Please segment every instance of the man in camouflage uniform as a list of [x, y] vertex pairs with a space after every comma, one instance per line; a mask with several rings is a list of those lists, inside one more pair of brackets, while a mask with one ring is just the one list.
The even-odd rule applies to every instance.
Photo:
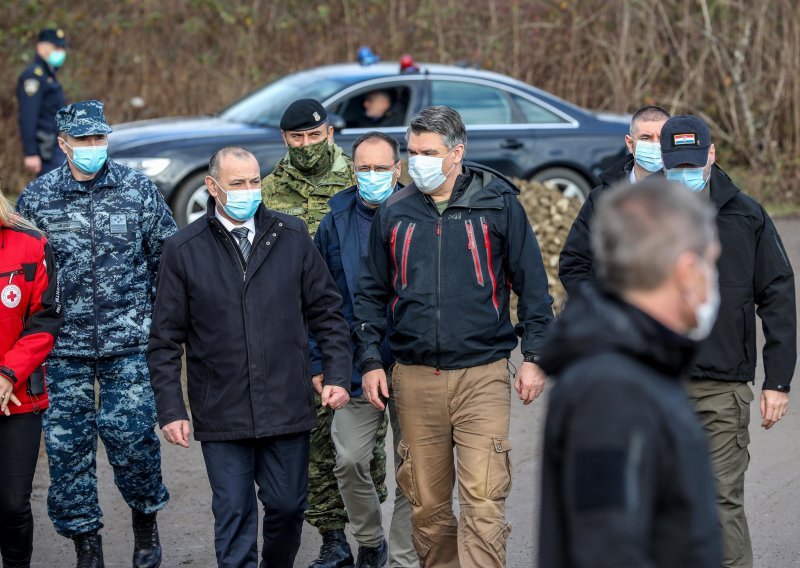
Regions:
[[[95, 475], [98, 432], [104, 443], [118, 489], [132, 510], [135, 545], [132, 565], [141, 568], [159, 566], [161, 554], [155, 513], [166, 505], [169, 496], [161, 477], [160, 445], [155, 430], [155, 405], [145, 358], [151, 320], [155, 280], [165, 238], [176, 232], [176, 225], [158, 189], [143, 174], [107, 159], [107, 135], [110, 131], [100, 101], [83, 101], [62, 108], [56, 115], [60, 146], [69, 160], [62, 166], [29, 184], [18, 200], [18, 212], [44, 229], [53, 247], [63, 286], [65, 313], [64, 324], [48, 362], [50, 405], [43, 424], [51, 478], [47, 510], [58, 534], [74, 539], [79, 566], [102, 568], [101, 519]], [[100, 405], [95, 408], [95, 379], [100, 384]]]
[[[313, 237], [323, 217], [330, 211], [328, 200], [338, 192], [354, 185], [356, 181], [351, 160], [333, 141], [334, 130], [329, 123], [326, 110], [318, 101], [311, 99], [300, 99], [291, 104], [283, 114], [280, 125], [288, 152], [262, 184], [262, 194], [265, 205], [271, 209], [304, 219]], [[320, 374], [312, 378], [317, 394], [315, 399], [318, 423], [311, 433], [310, 449], [308, 507], [305, 516], [307, 522], [318, 529], [323, 539], [319, 557], [309, 568], [342, 568], [352, 566], [354, 561], [344, 530], [348, 518], [334, 472], [336, 456], [331, 434], [333, 411], [321, 405], [320, 394], [324, 377]], [[387, 492], [385, 484], [386, 468], [385, 441], [387, 422], [385, 418], [379, 430], [370, 469], [381, 503], [386, 500]]]

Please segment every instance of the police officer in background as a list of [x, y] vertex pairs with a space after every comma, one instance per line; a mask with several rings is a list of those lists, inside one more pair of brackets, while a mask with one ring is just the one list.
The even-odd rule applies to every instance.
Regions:
[[[101, 519], [95, 471], [98, 434], [102, 437], [118, 488], [131, 510], [134, 536], [133, 567], [156, 568], [162, 560], [155, 514], [167, 504], [169, 494], [162, 482], [159, 440], [154, 430], [156, 418], [155, 403], [145, 358], [152, 315], [156, 277], [164, 240], [176, 231], [176, 225], [158, 188], [142, 173], [107, 159], [107, 134], [112, 131], [105, 119], [101, 101], [81, 101], [57, 111], [56, 118], [60, 134], [58, 140], [69, 161], [28, 185], [17, 202], [18, 212], [43, 230], [52, 244], [63, 284], [65, 319], [48, 363], [50, 408], [43, 421], [51, 482], [48, 497], [48, 512], [58, 534], [74, 540], [79, 567], [102, 568]], [[95, 406], [95, 379], [100, 385], [100, 405]]]
[[[356, 184], [352, 161], [333, 140], [334, 133], [324, 106], [314, 99], [299, 99], [288, 106], [281, 119], [280, 126], [287, 149], [286, 155], [262, 182], [262, 198], [268, 208], [300, 218], [307, 224], [311, 235], [315, 235], [322, 219], [330, 210], [328, 200], [339, 192]], [[307, 522], [319, 530], [323, 540], [319, 558], [310, 566], [314, 568], [338, 568], [352, 565], [353, 559], [344, 531], [348, 518], [334, 472], [336, 455], [331, 433], [333, 414], [328, 407], [322, 406], [320, 396], [323, 386], [323, 374], [313, 376], [318, 423], [311, 433], [310, 448], [308, 506], [305, 516]], [[372, 477], [382, 503], [387, 495], [386, 485], [385, 440], [388, 420], [384, 420], [379, 430], [371, 465]]]
[[66, 58], [66, 40], [64, 31], [60, 29], [44, 29], [39, 33], [36, 48], [36, 58], [22, 73], [18, 79], [17, 88], [19, 128], [23, 146], [25, 170], [35, 175], [42, 175], [63, 164], [65, 157], [56, 141], [57, 133], [55, 118], [56, 112], [65, 105], [64, 93], [56, 75]]

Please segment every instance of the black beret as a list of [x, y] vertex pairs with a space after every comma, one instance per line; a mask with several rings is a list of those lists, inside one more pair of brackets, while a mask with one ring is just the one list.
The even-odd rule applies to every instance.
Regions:
[[38, 35], [37, 42], [48, 42], [62, 48], [66, 47], [66, 40], [64, 31], [60, 29], [42, 29]]
[[303, 131], [312, 129], [318, 127], [327, 121], [328, 115], [321, 103], [313, 99], [300, 99], [291, 103], [285, 111], [280, 122], [280, 129], [284, 131]]

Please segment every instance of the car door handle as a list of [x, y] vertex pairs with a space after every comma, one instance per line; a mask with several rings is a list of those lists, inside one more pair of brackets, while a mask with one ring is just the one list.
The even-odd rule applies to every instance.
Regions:
[[516, 139], [506, 139], [501, 142], [500, 147], [504, 149], [509, 149], [513, 150], [523, 148], [523, 143]]

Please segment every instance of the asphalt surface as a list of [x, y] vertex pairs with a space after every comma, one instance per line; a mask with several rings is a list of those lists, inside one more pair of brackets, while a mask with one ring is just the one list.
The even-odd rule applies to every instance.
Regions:
[[[757, 398], [752, 407], [751, 438], [751, 464], [747, 476], [746, 501], [754, 550], [755, 566], [759, 568], [800, 568], [800, 416], [794, 394], [789, 413], [775, 428], [767, 432], [761, 428]], [[162, 442], [164, 479], [171, 493], [171, 502], [158, 518], [164, 554], [163, 568], [188, 566], [202, 568], [216, 566], [213, 543], [213, 520], [210, 507], [211, 494], [198, 442], [193, 442], [188, 450]], [[512, 406], [512, 452], [514, 483], [508, 505], [508, 518], [514, 528], [508, 543], [508, 564], [510, 568], [535, 566], [536, 535], [542, 426], [546, 401], [540, 400], [526, 408], [516, 399]], [[103, 531], [105, 563], [108, 568], [130, 566], [133, 540], [130, 524], [130, 511], [114, 486], [112, 473], [100, 442], [97, 473], [105, 526]], [[38, 465], [32, 502], [35, 519], [35, 531], [33, 568], [46, 568], [74, 566], [73, 542], [56, 535], [46, 513], [46, 495], [49, 482], [46, 459], [43, 454]], [[800, 267], [800, 220], [782, 220], [777, 224], [795, 267]], [[306, 524], [300, 551], [295, 566], [305, 568], [316, 556], [321, 541], [315, 530]], [[386, 532], [392, 504], [391, 498], [383, 505]], [[390, 495], [393, 495], [394, 481], [389, 475]], [[758, 386], [763, 378], [763, 371], [759, 368]], [[356, 545], [350, 538], [354, 553]]]

